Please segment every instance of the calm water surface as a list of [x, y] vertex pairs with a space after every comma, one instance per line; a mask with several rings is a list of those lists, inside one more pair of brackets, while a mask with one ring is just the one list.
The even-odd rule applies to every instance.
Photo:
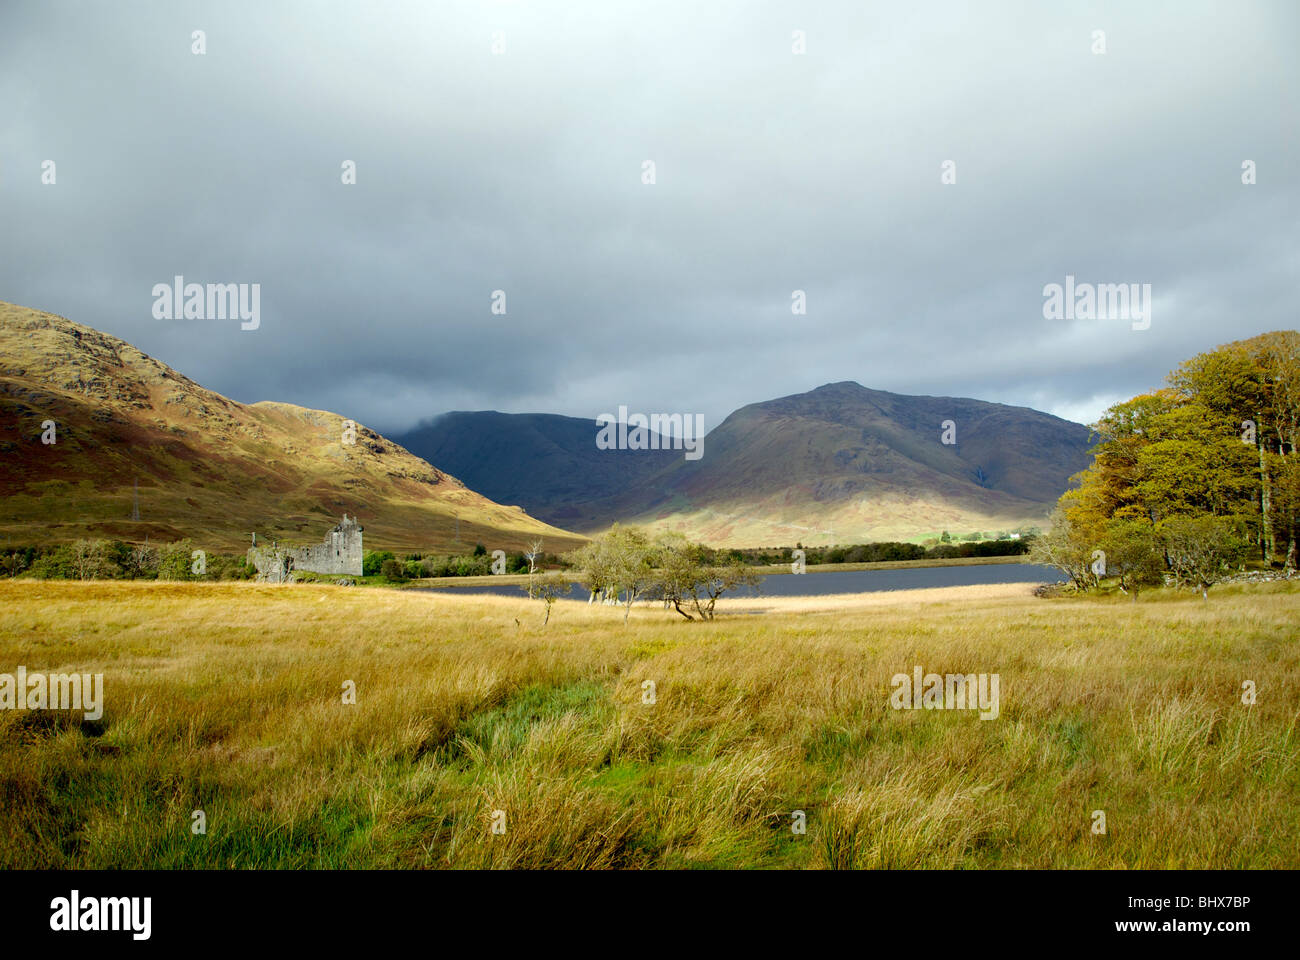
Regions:
[[[758, 592], [764, 596], [813, 596], [957, 586], [1026, 582], [1045, 583], [1059, 580], [1057, 572], [1050, 568], [1029, 564], [991, 564], [981, 565], [823, 572], [800, 575], [777, 574], [764, 577]], [[522, 597], [524, 590], [516, 585], [469, 587], [424, 587], [415, 589], [432, 590], [452, 590], [465, 593], [488, 593]], [[573, 599], [587, 600], [589, 595], [585, 587], [575, 584], [570, 594]], [[731, 596], [754, 596], [753, 590], [742, 588]]]

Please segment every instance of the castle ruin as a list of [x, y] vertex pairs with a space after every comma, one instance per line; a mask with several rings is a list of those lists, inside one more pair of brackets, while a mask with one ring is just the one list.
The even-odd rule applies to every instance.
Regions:
[[345, 513], [342, 521], [332, 529], [321, 544], [291, 549], [281, 548], [276, 542], [269, 548], [256, 546], [256, 533], [247, 555], [248, 561], [257, 568], [259, 582], [280, 583], [294, 582], [294, 570], [339, 575], [361, 576], [363, 571], [362, 527], [355, 518], [349, 518]]

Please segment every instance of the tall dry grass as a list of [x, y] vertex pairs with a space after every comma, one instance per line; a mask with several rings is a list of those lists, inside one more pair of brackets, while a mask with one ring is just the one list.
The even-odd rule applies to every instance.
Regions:
[[[1300, 592], [1284, 584], [1221, 589], [1207, 607], [1194, 597], [1154, 592], [1139, 603], [1035, 599], [1016, 586], [830, 600], [740, 601], [715, 623], [688, 623], [651, 606], [636, 609], [627, 628], [611, 608], [559, 601], [545, 630], [541, 603], [513, 598], [296, 585], [0, 582], [0, 670], [105, 673], [106, 713], [97, 723], [62, 713], [0, 711], [0, 867], [833, 867], [1276, 867], [1300, 865], [1297, 693], [1300, 687]], [[891, 710], [890, 678], [919, 664], [928, 672], [1001, 674], [1001, 717], [982, 722], [974, 712]], [[1241, 704], [1242, 680], [1257, 683], [1258, 703]], [[193, 810], [206, 812], [207, 835], [190, 832]], [[1091, 833], [1093, 810], [1106, 811], [1107, 834]], [[356, 683], [357, 704], [342, 703], [342, 683]], [[807, 833], [793, 833], [794, 810], [805, 812]], [[654, 682], [655, 703], [643, 703], [644, 681]]]

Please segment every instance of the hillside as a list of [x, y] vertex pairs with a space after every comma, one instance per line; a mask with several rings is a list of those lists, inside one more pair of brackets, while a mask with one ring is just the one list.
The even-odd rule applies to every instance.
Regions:
[[[616, 520], [676, 529], [709, 542], [739, 546], [840, 542], [907, 537], [945, 529], [957, 532], [1008, 528], [1041, 521], [1074, 473], [1088, 465], [1089, 429], [1034, 410], [970, 399], [904, 396], [841, 381], [805, 393], [741, 407], [706, 436], [703, 459], [689, 462], [678, 452], [597, 451], [594, 420], [459, 413], [402, 438], [417, 453], [437, 452], [438, 460], [473, 483], [492, 484], [493, 495], [570, 529], [593, 532]], [[494, 470], [493, 450], [517, 451], [528, 468]], [[943, 421], [956, 423], [956, 445], [941, 443]], [[530, 459], [527, 451], [545, 447], [551, 456]]]
[[[514, 549], [541, 537], [549, 551], [574, 547], [581, 539], [534, 519], [516, 507], [497, 504], [359, 423], [354, 445], [343, 445], [343, 416], [276, 402], [241, 404], [206, 389], [121, 340], [50, 314], [0, 302], [0, 534], [14, 543], [60, 542], [86, 536], [138, 541], [189, 538], [213, 551], [243, 550], [252, 533], [294, 542], [314, 542], [346, 512], [362, 519], [367, 548], [461, 551], [481, 542], [490, 549]], [[57, 423], [57, 443], [42, 444], [42, 422]], [[131, 520], [137, 481], [140, 520]]]
[[683, 459], [680, 450], [601, 450], [596, 448], [594, 420], [547, 414], [507, 414], [489, 411], [446, 413], [396, 438], [403, 446], [432, 463], [455, 461], [457, 475], [474, 478], [465, 481], [489, 498], [519, 506], [536, 517], [547, 516], [550, 522], [565, 525], [567, 520], [591, 525], [591, 517], [610, 515], [613, 505], [600, 506], [626, 488], [639, 488], [648, 483], [655, 474]]

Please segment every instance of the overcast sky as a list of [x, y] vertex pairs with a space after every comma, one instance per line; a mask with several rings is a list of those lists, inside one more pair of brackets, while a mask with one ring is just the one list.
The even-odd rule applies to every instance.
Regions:
[[[713, 0], [372, 3], [4, 3], [0, 4], [0, 298], [57, 313], [127, 340], [204, 385], [240, 401], [278, 400], [332, 410], [389, 433], [452, 408], [595, 415], [626, 403], [633, 411], [704, 413], [708, 429], [736, 407], [845, 379], [900, 393], [956, 395], [1031, 406], [1087, 423], [1111, 403], [1155, 386], [1180, 359], [1227, 341], [1297, 324], [1300, 265], [1300, 3], [744, 3]], [[179, 274], [194, 282], [261, 283], [260, 329], [242, 332], [236, 320], [155, 320], [152, 287]], [[1120, 319], [1045, 320], [1043, 287], [1072, 275], [1080, 282], [1151, 284], [1150, 329]], [[792, 314], [792, 291], [806, 290], [807, 315]], [[506, 291], [506, 316], [491, 313], [493, 290]], [[1255, 161], [1257, 184], [1242, 184], [1244, 160]], [[43, 161], [55, 160], [56, 183], [41, 183]], [[356, 162], [356, 184], [341, 183], [345, 160]], [[206, 54], [193, 54], [193, 31], [205, 31]], [[956, 184], [941, 183], [943, 162], [955, 163]], [[655, 162], [655, 184], [643, 184], [644, 161]]]

